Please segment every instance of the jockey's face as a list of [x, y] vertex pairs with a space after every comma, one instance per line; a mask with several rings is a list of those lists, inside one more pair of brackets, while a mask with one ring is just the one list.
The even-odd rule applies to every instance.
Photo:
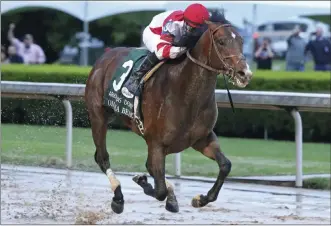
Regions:
[[191, 26], [186, 22], [184, 24], [184, 32], [185, 34], [189, 34], [195, 31], [195, 28]]

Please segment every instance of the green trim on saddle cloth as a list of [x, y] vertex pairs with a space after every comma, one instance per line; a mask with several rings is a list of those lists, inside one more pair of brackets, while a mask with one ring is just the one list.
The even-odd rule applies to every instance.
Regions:
[[[148, 55], [149, 51], [146, 49], [139, 48], [135, 48], [127, 55], [119, 65], [120, 65], [115, 72], [113, 78], [109, 81], [107, 90], [104, 95], [104, 106], [112, 108], [116, 113], [127, 116], [134, 119], [134, 96], [129, 93], [122, 92], [122, 88], [125, 83], [133, 73], [132, 72], [136, 70], [139, 66], [142, 60]], [[140, 112], [140, 105], [138, 109]]]

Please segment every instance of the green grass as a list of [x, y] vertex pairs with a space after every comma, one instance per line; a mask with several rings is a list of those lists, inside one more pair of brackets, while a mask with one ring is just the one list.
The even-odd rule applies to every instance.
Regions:
[[303, 186], [304, 188], [313, 189], [330, 190], [331, 190], [331, 182], [330, 178], [326, 178], [316, 177], [317, 178], [313, 178], [305, 179], [303, 182]]
[[[64, 127], [50, 127], [4, 124], [2, 124], [2, 151], [1, 153], [2, 163], [49, 166], [63, 167], [65, 162], [65, 147], [66, 131]], [[233, 164], [230, 176], [271, 175], [284, 175], [295, 174], [295, 142], [270, 141], [250, 139], [228, 138], [220, 137], [220, 143], [223, 151]], [[145, 172], [145, 163], [147, 155], [147, 146], [143, 139], [131, 132], [109, 130], [107, 136], [107, 145], [111, 160], [112, 168], [118, 171]], [[73, 154], [74, 168], [85, 170], [100, 171], [94, 160], [94, 155], [95, 149], [92, 138], [90, 129], [78, 128], [73, 128]], [[304, 174], [317, 173], [330, 173], [330, 144], [303, 143], [303, 160]], [[192, 149], [186, 149], [182, 154], [182, 175], [207, 176], [216, 177], [218, 170], [217, 164]], [[174, 154], [167, 157], [166, 169], [168, 174], [174, 174], [174, 164], [173, 166]]]

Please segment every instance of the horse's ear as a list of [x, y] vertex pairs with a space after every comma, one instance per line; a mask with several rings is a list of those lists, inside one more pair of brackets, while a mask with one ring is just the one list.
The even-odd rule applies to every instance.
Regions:
[[205, 24], [209, 25], [213, 23], [212, 22], [208, 20], [207, 21], [206, 19]]
[[208, 27], [209, 29], [213, 31], [217, 26], [211, 21], [205, 21], [205, 23]]

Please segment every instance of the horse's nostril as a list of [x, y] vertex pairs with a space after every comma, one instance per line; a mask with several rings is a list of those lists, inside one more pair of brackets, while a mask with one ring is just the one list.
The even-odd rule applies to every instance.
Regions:
[[238, 71], [238, 75], [241, 76], [245, 76], [245, 72], [243, 71]]

